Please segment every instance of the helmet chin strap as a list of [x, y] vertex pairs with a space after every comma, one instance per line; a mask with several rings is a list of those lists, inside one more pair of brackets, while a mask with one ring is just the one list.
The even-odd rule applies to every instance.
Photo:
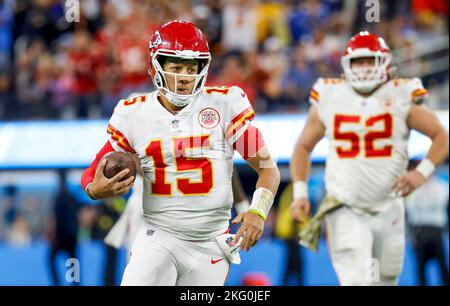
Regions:
[[373, 86], [357, 86], [353, 85], [354, 89], [358, 92], [362, 94], [370, 94], [372, 92], [382, 84], [376, 84]]
[[162, 88], [161, 87], [160, 92], [171, 104], [172, 104], [178, 107], [183, 107], [187, 105], [192, 102], [197, 97], [195, 96], [191, 96], [184, 98], [180, 97], [180, 95], [176, 95]]

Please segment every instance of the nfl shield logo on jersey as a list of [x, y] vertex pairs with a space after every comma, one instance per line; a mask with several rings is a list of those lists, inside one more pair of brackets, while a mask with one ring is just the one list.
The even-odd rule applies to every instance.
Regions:
[[211, 108], [206, 108], [201, 111], [200, 111], [198, 119], [201, 126], [205, 128], [211, 129], [215, 127], [219, 124], [220, 120], [220, 116], [218, 112], [215, 109]]
[[171, 125], [173, 129], [177, 129], [179, 126], [179, 120], [175, 120], [177, 119], [171, 121]]

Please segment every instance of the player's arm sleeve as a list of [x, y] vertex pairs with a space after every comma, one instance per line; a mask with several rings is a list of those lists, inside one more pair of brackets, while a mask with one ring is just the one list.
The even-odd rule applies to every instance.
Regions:
[[318, 107], [320, 103], [320, 92], [322, 91], [323, 83], [323, 79], [321, 78], [319, 78], [315, 83], [312, 88], [310, 92], [309, 98], [309, 102], [310, 104], [315, 106]]
[[428, 90], [424, 88], [424, 87], [420, 78], [413, 78], [409, 83], [408, 89], [411, 99], [411, 101], [415, 104], [420, 104], [424, 103], [428, 96]]
[[111, 144], [115, 151], [125, 152], [134, 154], [135, 152], [130, 142], [130, 138], [128, 137], [125, 123], [125, 119], [124, 117], [126, 112], [124, 104], [122, 100], [117, 104], [114, 110], [112, 115], [108, 123], [107, 132], [110, 136], [109, 140]]
[[324, 107], [324, 103], [323, 99], [324, 93], [324, 83], [325, 83], [323, 78], [319, 78], [315, 83], [310, 91], [309, 100], [310, 105], [314, 106], [317, 110], [320, 118], [323, 123], [323, 115], [322, 115]]
[[110, 119], [108, 123], [107, 132], [109, 135], [109, 139], [103, 147], [97, 154], [95, 159], [87, 169], [83, 173], [81, 182], [82, 186], [85, 191], [87, 187], [93, 180], [98, 163], [105, 154], [112, 151], [118, 151], [122, 152], [135, 153], [126, 135], [126, 127], [124, 123], [125, 121], [123, 117], [125, 113], [124, 104], [122, 99], [117, 105], [114, 110], [113, 114]]
[[259, 129], [250, 123], [256, 115], [245, 93], [241, 88], [235, 86], [231, 88], [230, 99], [230, 105], [227, 128], [226, 129], [225, 136], [228, 143], [232, 146], [234, 150], [238, 151], [245, 160], [255, 156], [259, 149], [264, 146], [264, 139]]
[[399, 109], [401, 115], [406, 119], [410, 113], [411, 107], [415, 104], [424, 104], [428, 96], [428, 92], [423, 86], [422, 81], [418, 78], [409, 78], [407, 79], [394, 79], [394, 85], [398, 93], [401, 97], [398, 109]]
[[81, 180], [81, 184], [84, 191], [86, 191], [88, 184], [92, 182], [94, 178], [95, 172], [98, 164], [104, 155], [110, 152], [115, 151], [110, 142], [108, 140], [105, 145], [101, 148], [99, 152], [97, 153], [95, 158], [87, 169], [83, 172]]
[[263, 137], [261, 133], [258, 128], [250, 124], [244, 132], [233, 144], [233, 149], [239, 152], [245, 161], [246, 160], [252, 157], [255, 157], [257, 152], [265, 145]]
[[228, 144], [233, 145], [237, 140], [248, 128], [255, 115], [255, 113], [249, 101], [245, 92], [240, 88], [236, 86], [233, 86], [227, 98], [228, 108], [226, 122], [225, 137]]

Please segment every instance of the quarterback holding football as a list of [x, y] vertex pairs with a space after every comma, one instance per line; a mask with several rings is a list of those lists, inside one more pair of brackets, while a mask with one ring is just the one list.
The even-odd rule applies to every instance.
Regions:
[[[206, 37], [193, 23], [179, 21], [172, 21], [160, 27], [153, 35], [149, 43], [150, 59], [150, 72], [156, 91], [147, 94], [119, 101], [109, 121], [108, 131], [110, 138], [95, 160], [83, 176], [83, 185], [88, 195], [95, 199], [124, 194], [129, 190], [133, 183], [133, 177], [120, 182], [121, 177], [127, 173], [127, 168], [109, 180], [103, 176], [104, 163], [97, 163], [105, 153], [112, 150], [137, 154], [140, 160], [143, 174], [143, 207], [144, 223], [138, 231], [131, 250], [131, 256], [123, 276], [122, 285], [223, 285], [227, 277], [230, 263], [240, 263], [238, 248], [248, 251], [262, 235], [265, 220], [272, 205], [280, 179], [278, 168], [270, 155], [259, 130], [250, 123], [255, 114], [245, 92], [238, 87], [204, 87], [211, 58]], [[256, 188], [248, 211], [240, 213], [232, 223], [242, 223], [236, 235], [228, 234], [233, 200], [232, 186], [233, 152], [237, 150], [258, 175]]]

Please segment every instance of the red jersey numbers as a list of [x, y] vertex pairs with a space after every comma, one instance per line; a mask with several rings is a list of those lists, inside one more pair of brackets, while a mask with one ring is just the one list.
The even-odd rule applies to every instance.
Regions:
[[227, 95], [229, 92], [230, 88], [225, 86], [221, 87], [208, 87], [206, 88], [206, 92], [207, 94], [211, 94], [215, 92], [218, 93], [225, 95]]
[[337, 153], [340, 158], [352, 158], [357, 156], [360, 152], [359, 137], [357, 133], [353, 132], [341, 132], [341, 126], [345, 124], [358, 124], [360, 121], [360, 116], [344, 115], [335, 115], [334, 126], [334, 140], [345, 141], [350, 142], [350, 148], [344, 149], [341, 147], [336, 147]]
[[155, 171], [155, 179], [152, 183], [152, 194], [158, 195], [162, 195], [171, 196], [171, 184], [166, 182], [166, 171], [167, 164], [165, 163], [162, 148], [162, 140], [155, 140], [150, 142], [146, 149], [146, 156], [153, 158]]
[[375, 140], [382, 139], [388, 139], [392, 137], [393, 131], [393, 119], [390, 113], [386, 113], [378, 116], [370, 117], [366, 122], [366, 127], [373, 127], [376, 123], [381, 122], [384, 124], [384, 129], [377, 131], [369, 131], [365, 136], [365, 157], [387, 157], [391, 156], [392, 150], [392, 145], [387, 145], [379, 148], [375, 148], [374, 144]]
[[[358, 115], [344, 115], [336, 114], [334, 120], [334, 139], [340, 141], [345, 141], [351, 144], [349, 147], [336, 146], [337, 155], [341, 158], [354, 158], [359, 155], [361, 148], [360, 141], [363, 141], [364, 155], [366, 158], [379, 157], [389, 157], [392, 153], [392, 145], [387, 145], [377, 148], [375, 146], [375, 140], [390, 139], [393, 133], [393, 119], [391, 114], [387, 113], [368, 118], [365, 122], [361, 122], [361, 117]], [[367, 128], [367, 131], [362, 139], [356, 132], [348, 131], [343, 132], [343, 126], [348, 125], [356, 126], [362, 124]], [[372, 130], [371, 128], [380, 122], [383, 124], [383, 129], [379, 130]]]
[[138, 96], [131, 99], [128, 99], [124, 101], [124, 105], [127, 106], [133, 105], [138, 102], [142, 103], [146, 102], [147, 97], [145, 96]]
[[212, 162], [207, 158], [193, 158], [189, 157], [189, 150], [205, 148], [210, 148], [209, 136], [204, 135], [202, 136], [196, 136], [173, 138], [172, 143], [175, 161], [176, 171], [175, 175], [185, 172], [201, 171], [201, 178], [199, 182], [193, 182], [188, 178], [181, 178], [177, 177], [175, 182], [168, 180], [166, 171], [168, 166], [164, 160], [164, 155], [163, 151], [162, 140], [155, 140], [150, 142], [146, 149], [147, 156], [153, 158], [155, 167], [155, 178], [152, 184], [152, 195], [165, 196], [172, 196], [172, 184], [176, 183], [177, 189], [184, 195], [199, 195], [208, 193], [213, 188], [213, 173]]
[[210, 160], [206, 158], [192, 158], [186, 157], [186, 150], [197, 149], [206, 147], [210, 147], [209, 136], [195, 136], [191, 137], [177, 138], [173, 139], [174, 143], [176, 167], [177, 172], [186, 172], [200, 170], [201, 172], [201, 182], [191, 182], [191, 180], [186, 178], [177, 178], [177, 186], [178, 190], [185, 195], [193, 195], [206, 194], [212, 189], [213, 183], [213, 175], [212, 164]]

